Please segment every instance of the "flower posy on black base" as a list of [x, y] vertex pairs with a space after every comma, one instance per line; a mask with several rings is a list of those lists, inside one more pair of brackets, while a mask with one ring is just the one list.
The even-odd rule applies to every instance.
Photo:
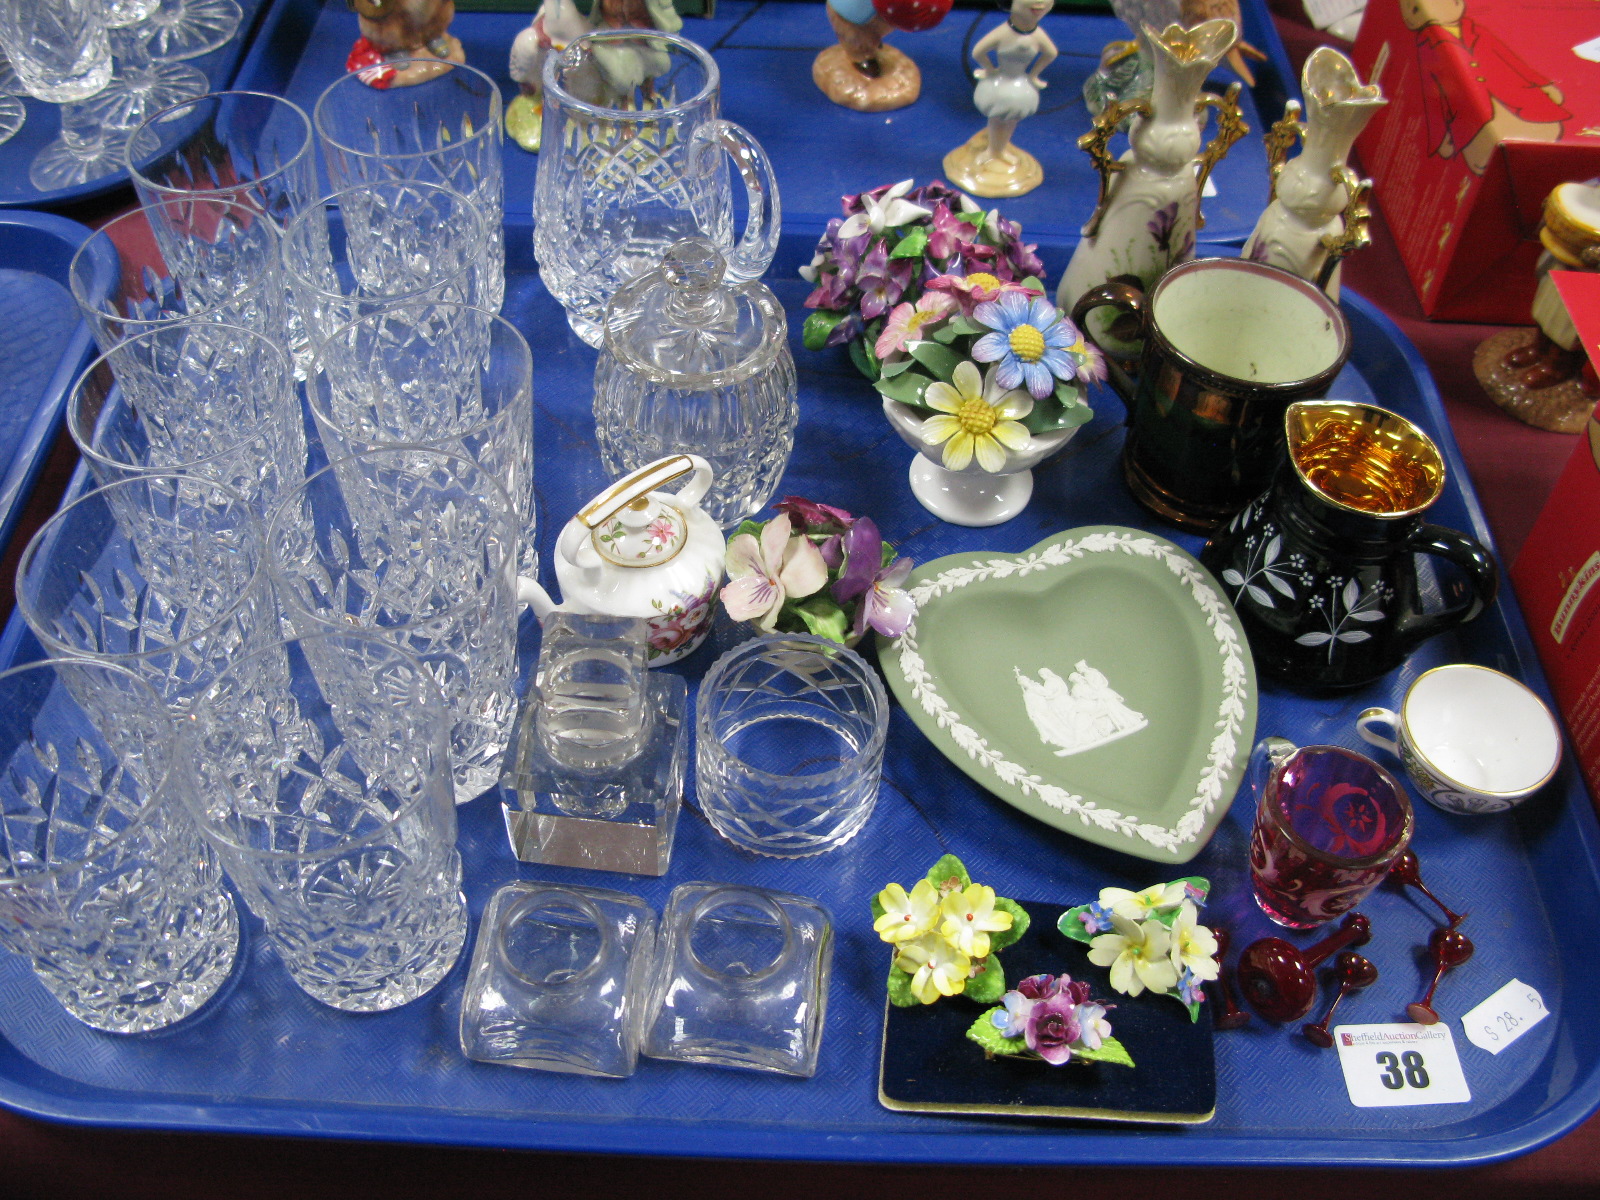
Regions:
[[1004, 993], [1001, 1005], [985, 1011], [968, 1030], [966, 1036], [983, 1048], [986, 1057], [1003, 1056], [1041, 1060], [1056, 1067], [1071, 1062], [1106, 1062], [1131, 1067], [1135, 1065], [1124, 1046], [1111, 1035], [1112, 1027], [1105, 1014], [1113, 1007], [1091, 999], [1090, 985], [1063, 975], [1037, 974], [1021, 980], [1015, 989]]
[[1115, 990], [1136, 998], [1146, 990], [1172, 996], [1188, 1008], [1192, 1020], [1197, 1020], [1205, 996], [1201, 985], [1218, 977], [1216, 938], [1207, 927], [1198, 923], [1198, 910], [1210, 893], [1207, 879], [1189, 877], [1137, 891], [1110, 887], [1102, 889], [1097, 901], [1069, 909], [1059, 920], [1058, 929], [1069, 938], [1090, 944], [1089, 958], [1093, 964], [1110, 968], [1110, 983]]
[[872, 899], [874, 929], [897, 950], [888, 979], [889, 1002], [901, 1007], [932, 1003], [946, 996], [964, 995], [980, 1003], [994, 1004], [1005, 994], [1004, 975], [996, 954], [1026, 933], [1031, 918], [1016, 902], [996, 895], [991, 887], [974, 884], [959, 858], [946, 854], [909, 891], [893, 882]]

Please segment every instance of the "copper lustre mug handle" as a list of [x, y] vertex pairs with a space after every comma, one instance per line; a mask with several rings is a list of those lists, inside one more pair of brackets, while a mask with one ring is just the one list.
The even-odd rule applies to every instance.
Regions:
[[1102, 351], [1107, 361], [1109, 382], [1129, 409], [1127, 419], [1131, 422], [1131, 404], [1137, 385], [1134, 377], [1138, 367], [1138, 356], [1124, 356], [1101, 345], [1084, 321], [1090, 312], [1101, 307], [1110, 307], [1135, 318], [1139, 325], [1141, 340], [1145, 335], [1149, 321], [1147, 296], [1142, 288], [1133, 283], [1109, 281], [1085, 292], [1072, 307], [1071, 319], [1086, 339]]

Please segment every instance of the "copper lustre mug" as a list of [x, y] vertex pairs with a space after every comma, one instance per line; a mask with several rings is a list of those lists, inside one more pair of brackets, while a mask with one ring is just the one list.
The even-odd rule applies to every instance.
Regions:
[[1138, 358], [1122, 357], [1106, 346], [1111, 382], [1128, 407], [1128, 432], [1122, 457], [1125, 481], [1137, 500], [1160, 517], [1188, 530], [1210, 533], [1269, 485], [1283, 446], [1283, 416], [1290, 402], [1324, 395], [1348, 358], [1352, 336], [1341, 312], [1316, 286], [1273, 266], [1234, 258], [1195, 259], [1174, 267], [1146, 293], [1133, 281], [1113, 281], [1085, 292], [1074, 307], [1071, 319], [1086, 332], [1085, 316], [1106, 305], [1125, 314], [1113, 324], [1114, 336], [1143, 344]]

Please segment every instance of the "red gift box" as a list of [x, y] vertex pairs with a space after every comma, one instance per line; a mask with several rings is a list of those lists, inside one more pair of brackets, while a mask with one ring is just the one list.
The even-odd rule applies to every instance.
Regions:
[[1600, 6], [1585, 0], [1371, 0], [1351, 58], [1363, 79], [1380, 84], [1388, 100], [1357, 143], [1359, 157], [1426, 313], [1430, 318], [1529, 325], [1542, 203], [1555, 184], [1600, 175], [1600, 64], [1579, 56], [1578, 49], [1600, 56], [1585, 45], [1600, 37]]
[[[1600, 422], [1592, 416], [1510, 571], [1531, 634], [1568, 730], [1592, 797], [1600, 798]], [[1552, 275], [1593, 364], [1600, 367], [1600, 274], [1562, 271]]]

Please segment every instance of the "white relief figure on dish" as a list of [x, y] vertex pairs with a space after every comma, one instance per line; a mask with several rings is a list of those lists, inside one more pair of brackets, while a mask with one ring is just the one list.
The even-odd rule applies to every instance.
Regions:
[[1047, 86], [1041, 74], [1058, 56], [1057, 48], [1039, 23], [1052, 7], [1054, 0], [1012, 0], [1007, 22], [988, 32], [972, 51], [977, 66], [974, 105], [987, 120], [987, 127], [944, 157], [944, 173], [957, 187], [986, 198], [1017, 196], [1035, 189], [1043, 180], [1043, 170], [1035, 158], [1010, 141], [1019, 122], [1038, 111], [1040, 91]]
[[1048, 667], [1041, 667], [1036, 681], [1014, 666], [1014, 674], [1022, 690], [1026, 712], [1043, 742], [1060, 747], [1054, 754], [1062, 758], [1096, 748], [1146, 728], [1149, 720], [1126, 703], [1104, 674], [1080, 659], [1065, 681]]

